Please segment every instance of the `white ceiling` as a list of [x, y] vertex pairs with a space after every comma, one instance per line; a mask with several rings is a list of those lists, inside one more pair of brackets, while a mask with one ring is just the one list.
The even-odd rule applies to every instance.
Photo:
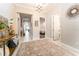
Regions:
[[[50, 4], [42, 3], [42, 4], [35, 4], [35, 3], [16, 3], [15, 5], [20, 7], [23, 7], [23, 8], [28, 8], [28, 9], [36, 10], [38, 6], [39, 7], [39, 5], [41, 5], [43, 7], [41, 8], [41, 12], [46, 12], [50, 10], [52, 10], [53, 5], [51, 3]], [[43, 5], [43, 6], [42, 5]]]
[[[56, 14], [57, 13], [58, 14], [59, 13], [61, 8], [59, 8], [63, 6], [63, 4], [50, 3], [47, 3], [49, 4], [45, 4], [47, 5], [43, 7], [41, 11], [42, 13], [46, 14], [51, 13]], [[33, 3], [16, 3], [15, 5], [20, 7], [27, 8], [33, 10], [37, 11], [36, 10], [36, 7], [38, 4], [37, 5]]]

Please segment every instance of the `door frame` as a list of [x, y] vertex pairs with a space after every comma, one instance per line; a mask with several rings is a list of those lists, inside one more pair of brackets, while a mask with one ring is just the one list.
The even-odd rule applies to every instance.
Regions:
[[26, 16], [30, 17], [31, 23], [31, 33], [32, 31], [31, 36], [31, 41], [33, 38], [33, 30], [32, 19], [32, 15], [30, 14], [18, 12], [17, 13], [19, 17], [18, 18], [18, 26], [19, 30], [18, 28], [18, 33], [21, 38], [23, 38], [23, 23], [22, 25], [23, 22], [21, 16], [21, 14], [28, 15]]

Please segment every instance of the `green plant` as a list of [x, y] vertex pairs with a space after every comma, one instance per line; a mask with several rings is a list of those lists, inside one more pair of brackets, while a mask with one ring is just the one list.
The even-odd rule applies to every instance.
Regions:
[[1, 22], [0, 23], [0, 29], [4, 29], [8, 27], [7, 26], [5, 23]]

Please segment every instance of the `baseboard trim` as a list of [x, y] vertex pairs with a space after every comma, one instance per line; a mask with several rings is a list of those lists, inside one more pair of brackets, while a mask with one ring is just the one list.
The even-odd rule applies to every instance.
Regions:
[[51, 40], [50, 42], [52, 42], [58, 45], [63, 47], [63, 48], [67, 49], [71, 52], [77, 56], [79, 56], [79, 50], [75, 48], [71, 47], [71, 46], [61, 42], [62, 41], [55, 41]]

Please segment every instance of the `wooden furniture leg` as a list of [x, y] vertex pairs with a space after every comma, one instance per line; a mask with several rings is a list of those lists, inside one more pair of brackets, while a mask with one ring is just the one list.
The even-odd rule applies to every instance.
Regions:
[[3, 56], [5, 56], [5, 42], [3, 42]]

